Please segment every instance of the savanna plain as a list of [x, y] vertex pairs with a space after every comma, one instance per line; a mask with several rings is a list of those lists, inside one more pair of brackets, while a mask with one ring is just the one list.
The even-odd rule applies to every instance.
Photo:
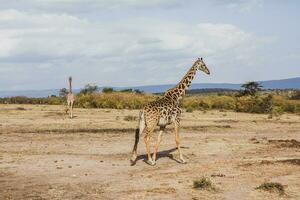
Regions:
[[[177, 162], [178, 155], [176, 150], [173, 127], [169, 126], [163, 136], [162, 142], [159, 148], [158, 160], [155, 166], [151, 166], [145, 163], [145, 147], [142, 136], [139, 144], [138, 151], [139, 155], [136, 165], [131, 166], [129, 161], [134, 139], [135, 130], [137, 123], [138, 110], [96, 109], [85, 109], [75, 108], [74, 113], [75, 117], [71, 120], [64, 112], [64, 107], [56, 105], [2, 105], [0, 107], [0, 199], [195, 199], [300, 199], [300, 116], [295, 114], [284, 114], [277, 118], [269, 119], [267, 114], [250, 114], [216, 110], [206, 111], [183, 112], [181, 132], [181, 145], [187, 164]], [[195, 183], [204, 179], [209, 181], [209, 187], [198, 187]], [[278, 183], [281, 187], [259, 187], [265, 183]], [[152, 137], [152, 151], [156, 140], [157, 132]]]

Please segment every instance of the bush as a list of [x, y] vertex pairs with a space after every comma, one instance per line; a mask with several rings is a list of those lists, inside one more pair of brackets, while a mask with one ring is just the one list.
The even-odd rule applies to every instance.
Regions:
[[277, 95], [275, 96], [274, 97], [274, 105], [282, 108], [283, 112], [298, 113], [300, 113], [300, 101], [298, 100], [291, 100], [287, 99], [282, 96]]
[[184, 97], [182, 104], [183, 108], [197, 110], [202, 110], [211, 109], [211, 106], [210, 101], [208, 97], [200, 96], [189, 96], [185, 98]]
[[[281, 94], [275, 95], [273, 91], [272, 95], [268, 94], [263, 94], [252, 96], [251, 95], [238, 97], [227, 95], [210, 94], [202, 95], [189, 95], [184, 98], [181, 104], [183, 108], [188, 112], [192, 112], [195, 110], [206, 110], [215, 109], [224, 111], [225, 110], [234, 110], [238, 112], [257, 113], [264, 113], [276, 116], [280, 116], [283, 112], [296, 113], [300, 113], [300, 100], [291, 100], [288, 96]], [[105, 93], [81, 93], [77, 95], [75, 102], [75, 107], [86, 108], [102, 108], [125, 109], [140, 109], [149, 102], [163, 97], [158, 95], [129, 92], [112, 92], [113, 88], [104, 88]], [[7, 104], [41, 104], [58, 105], [65, 104], [66, 102], [65, 98], [53, 96], [45, 98], [31, 98], [20, 96], [7, 98], [0, 98], [0, 103]]]
[[193, 182], [193, 187], [194, 189], [198, 189], [203, 190], [203, 189], [210, 190], [215, 190], [215, 188], [212, 184], [211, 180], [205, 177], [203, 177], [199, 180], [197, 180]]
[[125, 93], [115, 92], [113, 93], [103, 93], [84, 95], [80, 95], [75, 102], [78, 107], [91, 108], [104, 108], [123, 109], [140, 109], [147, 103], [154, 100], [154, 96], [152, 95], [144, 95], [132, 93]]
[[283, 195], [285, 193], [283, 185], [279, 183], [273, 182], [267, 182], [260, 185], [261, 186], [256, 187], [256, 189], [272, 192], [277, 192], [281, 195]]
[[106, 87], [102, 89], [102, 92], [105, 93], [110, 93], [114, 92], [114, 89], [112, 88]]
[[235, 109], [235, 101], [236, 101], [233, 97], [225, 96], [215, 96], [212, 100], [212, 108], [216, 109], [220, 109], [233, 110]]
[[236, 103], [236, 109], [234, 109], [238, 112], [258, 113], [269, 113], [272, 111], [273, 103], [273, 96], [269, 95], [267, 96], [246, 96], [238, 97]]
[[82, 95], [78, 95], [75, 101], [75, 105], [76, 107], [87, 108], [96, 108], [96, 104], [97, 106], [95, 99], [94, 99], [92, 94], [80, 94]]
[[297, 91], [294, 91], [291, 97], [292, 100], [300, 100], [300, 90], [295, 90]]

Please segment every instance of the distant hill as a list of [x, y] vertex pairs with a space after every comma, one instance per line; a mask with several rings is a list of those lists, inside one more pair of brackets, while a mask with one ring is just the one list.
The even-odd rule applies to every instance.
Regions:
[[[278, 80], [260, 81], [264, 88], [265, 89], [300, 89], [300, 77], [296, 77], [298, 78], [294, 78]], [[52, 95], [59, 95], [59, 89], [51, 89], [49, 90], [35, 90], [13, 91], [0, 91], [0, 97], [20, 96], [35, 97], [46, 97]], [[239, 90], [241, 85], [242, 84], [222, 83], [193, 83], [190, 88], [191, 90], [200, 89], [213, 89], [217, 88], [220, 89]], [[160, 93], [174, 86], [176, 84], [167, 84], [163, 85], [153, 85], [145, 86], [123, 87], [112, 87], [116, 90], [121, 90], [130, 88], [135, 89], [141, 90], [150, 93]], [[79, 88], [73, 91], [75, 92], [79, 92]], [[100, 87], [101, 91], [103, 87]]]
[[[264, 88], [265, 89], [300, 89], [300, 77], [296, 77], [298, 78], [294, 78], [278, 80], [260, 81], [260, 82]], [[220, 89], [237, 90], [241, 89], [242, 84], [222, 83], [192, 83], [191, 87], [189, 88], [190, 90], [201, 89]], [[154, 93], [161, 93], [174, 86], [176, 84], [168, 84], [164, 85], [156, 85], [144, 86], [132, 87], [130, 88], [137, 89], [147, 92]], [[119, 90], [129, 88], [127, 87], [117, 87], [113, 89]]]
[[195, 94], [206, 93], [204, 94], [211, 93], [222, 93], [220, 94], [231, 93], [238, 92], [239, 90], [232, 89], [216, 88], [205, 88], [203, 89], [191, 89], [187, 91], [187, 94]]

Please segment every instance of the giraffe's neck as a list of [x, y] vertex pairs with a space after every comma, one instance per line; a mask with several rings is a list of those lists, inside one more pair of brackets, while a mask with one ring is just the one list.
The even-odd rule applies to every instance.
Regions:
[[174, 87], [170, 89], [167, 91], [166, 92], [164, 96], [167, 98], [169, 98], [177, 102], [184, 96], [186, 91], [189, 87], [197, 71], [197, 66], [196, 68], [195, 63], [189, 70], [179, 83]]
[[72, 93], [72, 79], [69, 79], [69, 93]]

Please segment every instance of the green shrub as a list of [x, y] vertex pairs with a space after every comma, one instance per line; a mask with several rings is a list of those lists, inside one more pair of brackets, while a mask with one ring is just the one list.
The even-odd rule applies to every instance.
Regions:
[[75, 104], [76, 107], [87, 108], [94, 108], [98, 107], [96, 105], [95, 99], [94, 99], [92, 94], [81, 94], [76, 97]]
[[204, 110], [211, 109], [211, 106], [210, 101], [208, 97], [200, 96], [189, 96], [185, 98], [184, 97], [182, 104], [183, 107], [195, 110]]
[[62, 104], [62, 99], [57, 97], [49, 97], [46, 99], [47, 103], [47, 104], [52, 105], [58, 105]]
[[106, 87], [102, 89], [102, 92], [105, 93], [110, 93], [114, 92], [114, 89], [112, 88]]
[[215, 109], [219, 109], [234, 110], [235, 108], [235, 101], [236, 101], [233, 97], [225, 96], [215, 96], [212, 100], [212, 108]]
[[[187, 95], [183, 100], [181, 104], [183, 108], [188, 112], [192, 112], [195, 110], [208, 110], [213, 109], [225, 111], [226, 110], [234, 110], [238, 112], [257, 113], [264, 113], [276, 116], [280, 116], [283, 112], [294, 113], [300, 113], [300, 100], [291, 100], [286, 94], [274, 94], [274, 91], [271, 96], [269, 93], [251, 96], [251, 95], [237, 97], [230, 95], [207, 94], [203, 95]], [[76, 96], [75, 106], [81, 108], [102, 108], [125, 109], [141, 109], [145, 105], [150, 102], [157, 99], [162, 98], [162, 96], [149, 94], [130, 92], [106, 92], [104, 93], [81, 93]], [[53, 96], [45, 98], [32, 98], [17, 96], [18, 97], [0, 98], [0, 103], [7, 104], [42, 104], [57, 105], [66, 104], [66, 98]], [[107, 91], [112, 91], [111, 89], [107, 89]]]
[[246, 96], [238, 97], [236, 103], [236, 109], [234, 109], [238, 112], [258, 113], [269, 113], [272, 111], [273, 103], [273, 97], [270, 95], [266, 96]]

